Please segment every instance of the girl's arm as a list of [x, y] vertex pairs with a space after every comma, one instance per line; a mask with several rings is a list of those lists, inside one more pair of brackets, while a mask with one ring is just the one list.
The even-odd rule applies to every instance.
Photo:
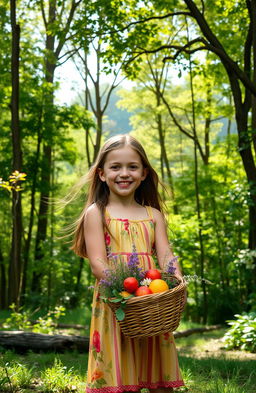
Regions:
[[87, 254], [91, 267], [92, 272], [96, 278], [100, 280], [104, 277], [104, 272], [107, 268], [107, 256], [104, 238], [104, 232], [102, 222], [101, 214], [99, 209], [95, 203], [87, 209], [84, 221], [84, 228], [86, 248]]
[[[155, 209], [153, 209], [153, 213], [155, 221], [155, 242], [156, 252], [159, 264], [161, 269], [164, 269], [164, 267], [174, 256], [168, 240], [166, 224], [164, 218], [162, 214], [159, 210]], [[174, 266], [176, 270], [174, 274], [177, 276], [182, 277], [181, 269], [177, 260], [174, 260], [173, 266]]]

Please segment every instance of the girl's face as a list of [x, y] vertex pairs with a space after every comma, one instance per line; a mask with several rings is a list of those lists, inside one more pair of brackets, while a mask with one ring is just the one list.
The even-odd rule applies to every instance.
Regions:
[[113, 195], [121, 197], [126, 197], [134, 195], [136, 190], [147, 175], [147, 168], [144, 168], [142, 162], [140, 155], [133, 149], [129, 146], [124, 146], [124, 147], [113, 150], [108, 153], [103, 167], [99, 169], [99, 176], [102, 181], [106, 182], [109, 188], [110, 192], [110, 196]]

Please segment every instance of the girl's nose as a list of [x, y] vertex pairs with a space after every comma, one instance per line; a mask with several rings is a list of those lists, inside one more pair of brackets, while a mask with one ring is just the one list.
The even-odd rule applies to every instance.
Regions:
[[128, 169], [125, 167], [124, 166], [121, 170], [120, 176], [125, 177], [126, 177], [130, 174], [128, 174]]

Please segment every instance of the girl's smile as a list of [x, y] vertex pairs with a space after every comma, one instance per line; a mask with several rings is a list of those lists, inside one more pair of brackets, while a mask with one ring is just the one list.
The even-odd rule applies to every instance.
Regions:
[[141, 183], [146, 177], [147, 173], [147, 169], [143, 167], [143, 165], [139, 154], [133, 149], [129, 146], [124, 146], [126, 147], [116, 149], [111, 151], [107, 154], [106, 160], [103, 167], [99, 171], [99, 176], [101, 180], [105, 182], [108, 186], [110, 191], [110, 195], [118, 195], [122, 197], [127, 196], [132, 196]]

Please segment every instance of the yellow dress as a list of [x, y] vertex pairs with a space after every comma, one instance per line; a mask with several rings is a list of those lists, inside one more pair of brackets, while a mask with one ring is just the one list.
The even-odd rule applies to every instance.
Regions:
[[[138, 391], [142, 388], [177, 387], [184, 385], [179, 368], [175, 344], [172, 333], [141, 339], [133, 339], [125, 337], [121, 332], [118, 324], [113, 313], [107, 304], [103, 303], [99, 298], [98, 287], [98, 282], [96, 282], [94, 292], [90, 333], [90, 342], [86, 393], [117, 393], [125, 391]], [[154, 268], [155, 264], [152, 255], [154, 248], [154, 222], [151, 207], [146, 207], [148, 214], [148, 219], [138, 220], [119, 219], [111, 217], [106, 212], [106, 221], [113, 238], [106, 231], [105, 238], [107, 254], [121, 255], [122, 260], [125, 264], [135, 248], [143, 270]]]

